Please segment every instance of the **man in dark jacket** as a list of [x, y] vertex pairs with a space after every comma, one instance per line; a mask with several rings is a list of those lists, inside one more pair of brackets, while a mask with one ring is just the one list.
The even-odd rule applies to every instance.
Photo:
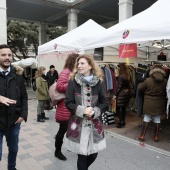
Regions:
[[[21, 67], [15, 67], [11, 66], [12, 58], [12, 53], [9, 46], [7, 45], [0, 45], [0, 97], [1, 95], [0, 99], [0, 159], [1, 161], [2, 153], [2, 148], [3, 136], [5, 136], [6, 137], [7, 145], [9, 149], [8, 158], [8, 170], [16, 170], [15, 165], [16, 167], [16, 161], [18, 149], [18, 141], [21, 122], [24, 120], [27, 121], [28, 109], [28, 98], [22, 74], [23, 70]], [[1, 101], [4, 100], [6, 101]]]
[[56, 66], [52, 65], [51, 64], [50, 69], [47, 73], [46, 76], [50, 87], [57, 79], [58, 81], [58, 73], [55, 69], [55, 67]]

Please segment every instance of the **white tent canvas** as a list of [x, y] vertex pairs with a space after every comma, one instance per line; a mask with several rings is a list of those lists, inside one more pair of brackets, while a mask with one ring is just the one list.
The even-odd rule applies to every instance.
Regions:
[[105, 28], [101, 26], [92, 20], [91, 19], [89, 20], [80, 26], [69, 32], [53, 40], [42, 45], [38, 47], [38, 54], [44, 54], [53, 52], [58, 51], [79, 51], [79, 49], [83, 49], [84, 44], [83, 37], [86, 36], [90, 36], [97, 32], [101, 32], [105, 30]]
[[37, 66], [37, 60], [34, 58], [26, 58], [28, 59], [23, 59], [19, 61], [13, 62], [12, 65], [13, 65], [19, 66], [23, 68], [29, 67], [28, 66], [32, 68], [36, 68]]
[[[92, 36], [88, 36], [84, 38], [84, 42], [86, 42], [84, 46], [83, 50], [96, 48], [99, 47], [111, 46], [122, 43], [126, 43], [139, 42], [139, 43], [151, 41], [155, 40], [170, 39], [170, 9], [169, 11], [170, 4], [170, 0], [158, 0], [158, 1], [154, 3], [151, 7], [140, 13], [126, 20], [119, 23], [100, 33], [96, 34]], [[122, 36], [125, 32], [129, 34], [125, 37]]]

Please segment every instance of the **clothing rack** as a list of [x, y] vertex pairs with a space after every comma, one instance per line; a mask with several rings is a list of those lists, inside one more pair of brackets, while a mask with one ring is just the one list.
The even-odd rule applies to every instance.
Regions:
[[141, 61], [147, 62], [151, 62], [152, 66], [154, 64], [161, 64], [170, 63], [170, 61], [166, 61], [154, 60], [143, 60]]
[[123, 63], [128, 65], [131, 64], [135, 64], [133, 63], [128, 63], [128, 64], [125, 62], [108, 62], [100, 61], [96, 61], [96, 63], [97, 63], [101, 64], [99, 63], [104, 64], [116, 64]]

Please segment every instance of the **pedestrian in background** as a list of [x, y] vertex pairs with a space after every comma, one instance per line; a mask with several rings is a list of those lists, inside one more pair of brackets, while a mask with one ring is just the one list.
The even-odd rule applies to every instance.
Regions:
[[90, 165], [94, 162], [97, 157], [98, 151], [102, 150], [106, 148], [106, 142], [104, 136], [104, 132], [99, 118], [104, 111], [108, 109], [108, 103], [106, 95], [106, 91], [102, 80], [103, 76], [101, 71], [95, 62], [93, 58], [88, 55], [80, 55], [76, 62], [75, 69], [72, 74], [70, 79], [66, 93], [65, 104], [68, 109], [71, 113], [70, 119], [69, 120], [68, 127], [66, 135], [65, 145], [69, 151], [74, 152], [78, 154], [77, 166], [78, 170], [87, 170]]
[[114, 96], [115, 99], [116, 97], [116, 112], [119, 118], [119, 122], [117, 126], [115, 127], [120, 128], [121, 128], [125, 126], [126, 109], [126, 106], [128, 106], [130, 98], [130, 84], [128, 70], [127, 65], [125, 63], [121, 63], [118, 65], [119, 69], [119, 74], [117, 78], [117, 90]]
[[55, 71], [55, 66], [54, 65], [50, 65], [50, 69], [47, 73], [46, 76], [50, 87], [55, 81], [59, 80], [58, 79], [58, 73], [56, 69]]
[[143, 111], [144, 117], [143, 121], [141, 135], [137, 138], [141, 141], [144, 141], [145, 139], [145, 135], [148, 127], [148, 123], [151, 121], [151, 117], [153, 117], [153, 120], [155, 124], [154, 133], [154, 141], [157, 142], [159, 141], [159, 129], [161, 121], [160, 116], [166, 112], [166, 91], [167, 81], [165, 78], [166, 73], [165, 72], [161, 65], [154, 65], [149, 74], [151, 76], [144, 81], [144, 82], [139, 84], [138, 86], [138, 90], [142, 92], [144, 92], [144, 98]]
[[[55, 155], [58, 159], [62, 160], [66, 160], [66, 157], [62, 154], [61, 149], [63, 143], [63, 139], [66, 132], [67, 131], [68, 121], [69, 118], [71, 113], [70, 112], [65, 106], [64, 99], [57, 103], [56, 114], [56, 122], [60, 123], [59, 124], [59, 129], [55, 138]], [[61, 93], [65, 93], [67, 89], [69, 77], [70, 74], [73, 70], [76, 60], [76, 59], [78, 56], [78, 54], [73, 53], [69, 55], [65, 62], [64, 69], [64, 70], [60, 73], [59, 78], [57, 82], [57, 88], [56, 86], [57, 91]]]
[[4, 137], [5, 135], [8, 148], [8, 165], [7, 169], [10, 170], [16, 170], [16, 161], [18, 150], [19, 134], [20, 130], [20, 126], [23, 120], [27, 122], [28, 108], [28, 98], [25, 85], [24, 83], [24, 79], [22, 75], [23, 74], [23, 70], [21, 67], [17, 66], [15, 67], [11, 65], [12, 59], [12, 53], [9, 46], [5, 44], [6, 45], [0, 45], [0, 99], [0, 161], [2, 157], [2, 151], [3, 135]]
[[47, 79], [45, 75], [45, 72], [46, 68], [42, 66], [40, 67], [39, 67], [36, 76], [35, 74], [36, 80], [36, 99], [38, 100], [37, 111], [37, 122], [46, 122], [44, 121], [49, 119], [49, 118], [45, 116], [45, 110], [44, 112], [45, 108], [44, 107], [47, 100], [49, 100], [48, 84]]

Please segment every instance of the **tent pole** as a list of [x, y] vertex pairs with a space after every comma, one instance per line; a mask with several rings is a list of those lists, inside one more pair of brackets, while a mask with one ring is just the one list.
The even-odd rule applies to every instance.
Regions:
[[146, 55], [148, 61], [149, 59], [149, 46], [147, 46], [146, 49]]

